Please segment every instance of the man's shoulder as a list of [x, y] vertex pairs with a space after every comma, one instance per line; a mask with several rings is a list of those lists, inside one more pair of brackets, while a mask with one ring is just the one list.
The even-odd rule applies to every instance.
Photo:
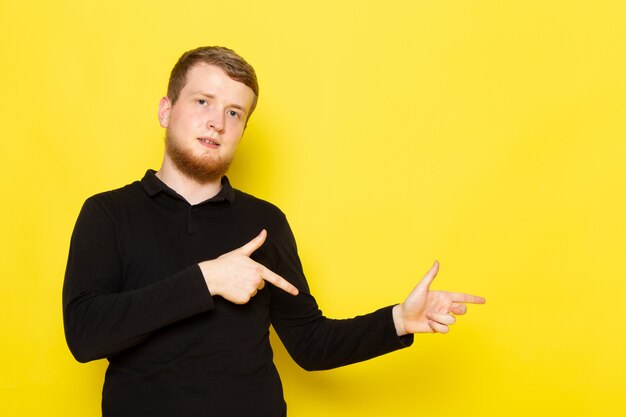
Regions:
[[140, 197], [142, 194], [142, 187], [140, 181], [135, 181], [131, 183], [118, 188], [97, 193], [88, 198], [87, 201], [92, 201], [100, 203], [109, 204], [119, 202], [123, 202], [129, 199]]
[[146, 194], [143, 190], [140, 181], [135, 181], [131, 183], [115, 189], [97, 193], [87, 198], [83, 205], [83, 211], [93, 214], [100, 213], [105, 214], [109, 217], [118, 217], [114, 214], [121, 211], [132, 210], [142, 198], [142, 195]]
[[233, 189], [235, 196], [235, 201], [239, 204], [248, 208], [253, 208], [256, 210], [260, 210], [265, 212], [270, 213], [284, 217], [284, 214], [280, 208], [276, 205], [268, 201], [238, 189]]
[[233, 190], [235, 195], [234, 201], [234, 205], [242, 208], [248, 212], [257, 214], [264, 217], [273, 217], [284, 221], [286, 217], [282, 210], [275, 204], [246, 192], [234, 188]]

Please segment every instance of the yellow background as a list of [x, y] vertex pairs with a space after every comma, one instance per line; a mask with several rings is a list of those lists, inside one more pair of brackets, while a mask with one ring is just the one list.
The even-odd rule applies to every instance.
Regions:
[[229, 177], [235, 186], [280, 205], [291, 221], [310, 283], [324, 311], [332, 317], [354, 316], [402, 300], [436, 258], [443, 267], [433, 287], [481, 294], [489, 300], [485, 306], [473, 306], [448, 335], [421, 335], [411, 348], [375, 360], [327, 372], [308, 373], [296, 367], [278, 342], [274, 344], [291, 416], [382, 416], [386, 415], [453, 416], [626, 416], [626, 349], [624, 323], [626, 208], [626, 7], [624, 1], [297, 1], [30, 1], [2, 0], [0, 7], [1, 98], [0, 187], [0, 277], [0, 413], [5, 416], [98, 416], [105, 360], [83, 365], [76, 363], [66, 347], [62, 330], [61, 289], [71, 230], [83, 201], [90, 195], [129, 183], [161, 163], [163, 135], [155, 114], [172, 66], [181, 53], [197, 46], [214, 44], [231, 46], [256, 67], [261, 85], [260, 99]]

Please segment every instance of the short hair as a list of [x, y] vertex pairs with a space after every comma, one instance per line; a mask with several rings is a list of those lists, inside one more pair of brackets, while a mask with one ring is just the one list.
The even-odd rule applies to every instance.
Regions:
[[219, 46], [209, 46], [205, 47], [201, 47], [185, 52], [178, 60], [171, 72], [168, 84], [167, 96], [171, 101], [173, 105], [179, 97], [181, 91], [187, 82], [186, 75], [191, 68], [199, 63], [203, 63], [216, 66], [220, 68], [232, 79], [242, 83], [250, 88], [254, 93], [254, 98], [250, 109], [248, 113], [248, 119], [256, 107], [259, 91], [259, 87], [254, 68], [246, 61], [232, 50], [228, 48]]

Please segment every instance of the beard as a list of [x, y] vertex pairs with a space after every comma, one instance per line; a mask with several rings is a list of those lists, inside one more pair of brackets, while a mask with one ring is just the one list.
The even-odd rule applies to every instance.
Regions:
[[233, 159], [233, 155], [226, 158], [209, 156], [209, 154], [195, 155], [189, 150], [180, 145], [181, 141], [175, 138], [168, 129], [165, 136], [165, 150], [168, 155], [178, 170], [187, 177], [200, 183], [214, 182], [221, 179], [226, 173]]

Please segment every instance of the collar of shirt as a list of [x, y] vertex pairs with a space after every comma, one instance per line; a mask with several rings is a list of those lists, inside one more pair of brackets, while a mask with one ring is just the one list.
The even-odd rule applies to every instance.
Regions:
[[[186, 200], [175, 191], [162, 182], [156, 175], [156, 171], [149, 169], [141, 180], [141, 183], [149, 196], [152, 197], [162, 192], [166, 193], [168, 195], [177, 199], [181, 199], [186, 202]], [[209, 203], [226, 202], [232, 204], [234, 201], [235, 193], [227, 177], [223, 176], [221, 180], [222, 188], [216, 195], [197, 205]]]

